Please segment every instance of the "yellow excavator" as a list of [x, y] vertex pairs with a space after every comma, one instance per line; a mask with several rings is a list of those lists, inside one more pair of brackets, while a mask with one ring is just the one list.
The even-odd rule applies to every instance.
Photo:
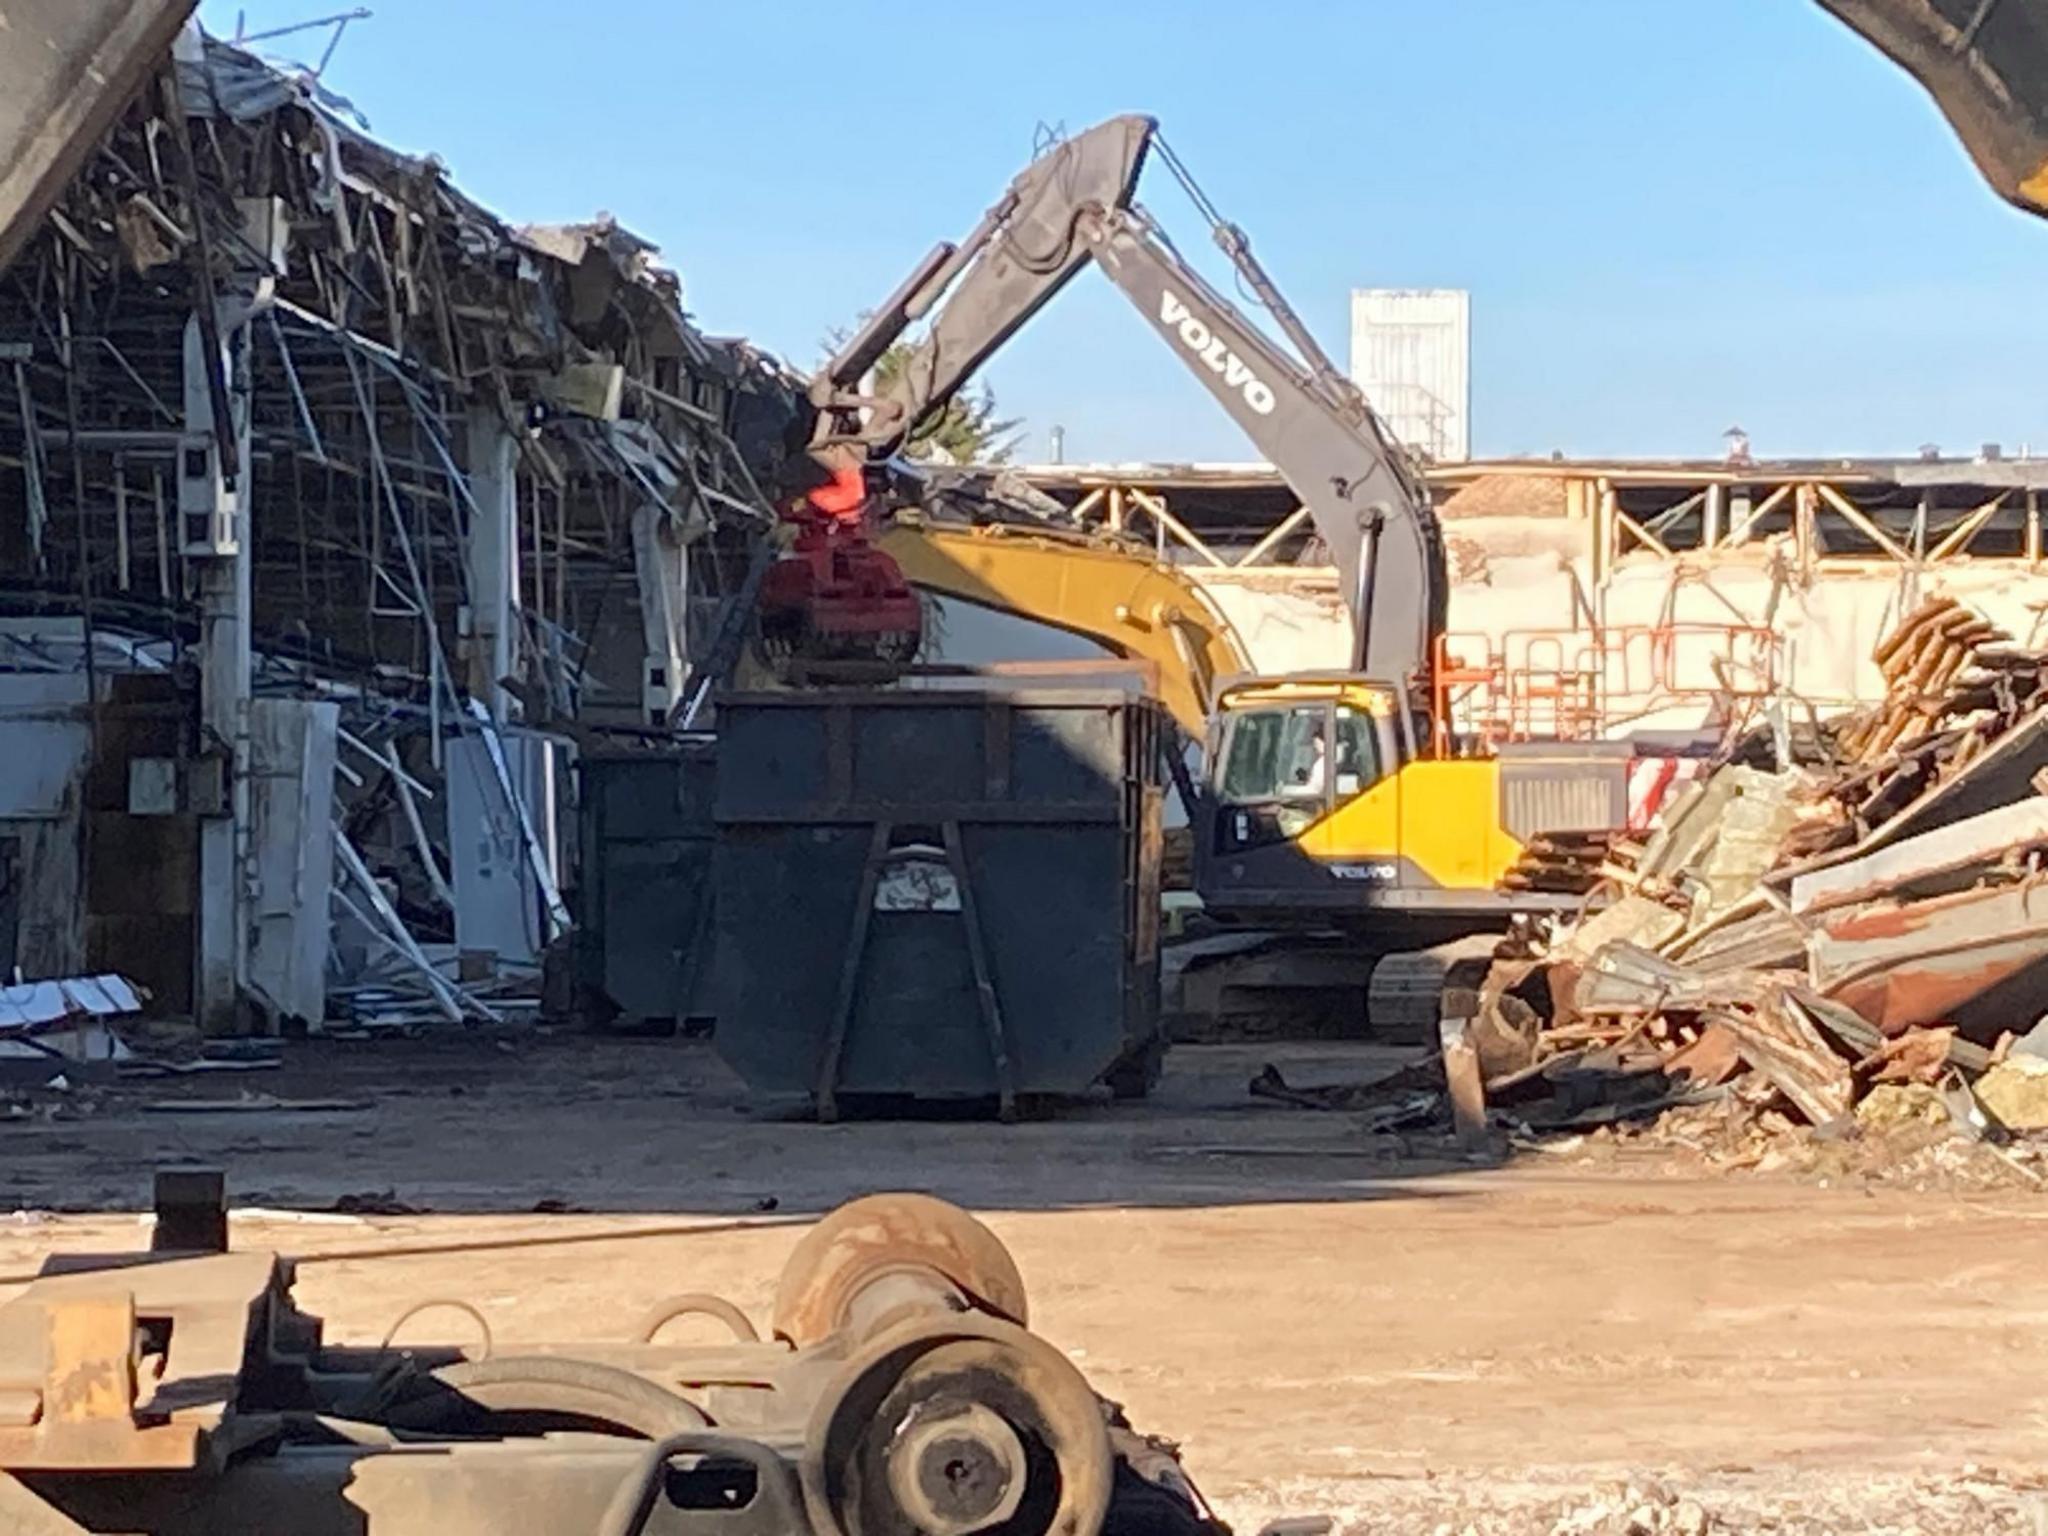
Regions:
[[[1503, 895], [1498, 882], [1534, 831], [1621, 825], [1627, 810], [1627, 753], [1599, 743], [1548, 743], [1464, 756], [1443, 720], [1435, 676], [1449, 590], [1441, 536], [1422, 477], [1357, 387], [1336, 368], [1254, 258], [1244, 232], [1223, 220], [1146, 116], [1119, 116], [1059, 144], [1020, 173], [967, 237], [938, 245], [812, 379], [814, 492], [792, 556], [770, 584], [763, 629], [789, 648], [842, 658], [864, 644], [881, 660], [913, 653], [902, 593], [915, 586], [1086, 634], [1118, 654], [1157, 663], [1164, 699], [1190, 739], [1204, 743], [1205, 783], [1189, 792], [1197, 890], [1212, 913], [1264, 926], [1339, 925], [1394, 950], [1499, 925], [1510, 911], [1565, 898]], [[1189, 579], [1142, 545], [1034, 522], [954, 527], [893, 509], [894, 459], [915, 430], [938, 415], [987, 358], [1086, 265], [1101, 269], [1289, 482], [1335, 569], [1354, 632], [1349, 665], [1313, 675], [1257, 677], [1231, 632]], [[1134, 197], [1147, 159], [1162, 162], [1194, 199], [1239, 282], [1292, 346], [1282, 346], [1191, 267]], [[886, 380], [870, 385], [875, 362], [920, 321], [925, 330]]]
[[[1413, 925], [1386, 921], [1400, 911], [1398, 871], [1378, 885], [1379, 902], [1362, 901], [1346, 883], [1352, 863], [1395, 856], [1420, 866], [1419, 898], [1405, 911], [1426, 929], [1465, 928], [1504, 909], [1493, 888], [1522, 845], [1503, 820], [1529, 781], [1522, 764], [1561, 762], [1550, 748], [1473, 758], [1427, 758], [1389, 773], [1379, 764], [1400, 759], [1405, 737], [1391, 690], [1346, 672], [1259, 677], [1239, 636], [1189, 575], [1135, 539], [1099, 531], [1007, 520], [968, 524], [898, 513], [873, 538], [916, 589], [1060, 628], [1144, 666], [1187, 739], [1206, 744], [1204, 783], [1191, 793], [1190, 815], [1205, 835], [1227, 845], [1256, 844], [1261, 830], [1286, 851], [1282, 880], [1297, 862], [1334, 874], [1251, 894], [1233, 889], [1214, 856], [1196, 858], [1205, 905], [1259, 924], [1339, 921], [1364, 906], [1393, 939]], [[1626, 754], [1579, 744], [1562, 759], [1574, 768], [1610, 772]], [[1243, 825], [1221, 824], [1205, 810], [1219, 806]], [[1469, 906], [1458, 906], [1459, 892], [1476, 893]]]

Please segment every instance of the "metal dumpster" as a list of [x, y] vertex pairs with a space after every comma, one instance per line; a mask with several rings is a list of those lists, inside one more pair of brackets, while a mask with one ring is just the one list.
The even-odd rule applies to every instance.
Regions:
[[682, 1023], [699, 1009], [699, 982], [708, 975], [712, 942], [710, 876], [715, 759], [712, 741], [687, 740], [655, 750], [586, 751], [579, 756], [579, 872], [574, 894], [577, 971], [583, 1013], [616, 1024]]
[[721, 702], [714, 878], [719, 976], [718, 1051], [758, 1095], [809, 1095], [827, 1119], [848, 1099], [989, 1100], [1011, 1115], [1021, 1096], [1080, 1094], [1102, 1081], [1124, 1095], [1141, 1094], [1158, 1071], [1158, 910], [1166, 720], [1156, 701], [1120, 690], [1058, 689], [837, 690], [727, 695]]

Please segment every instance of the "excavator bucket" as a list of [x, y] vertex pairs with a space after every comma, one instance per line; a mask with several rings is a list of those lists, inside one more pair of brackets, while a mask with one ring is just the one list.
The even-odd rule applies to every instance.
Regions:
[[0, 8], [0, 272], [11, 263], [89, 151], [155, 65], [163, 59], [193, 6], [193, 0], [11, 0]]

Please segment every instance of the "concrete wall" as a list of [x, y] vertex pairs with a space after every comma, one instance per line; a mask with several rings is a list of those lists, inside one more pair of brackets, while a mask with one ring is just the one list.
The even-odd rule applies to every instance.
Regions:
[[[1610, 574], [1603, 590], [1595, 581], [1590, 555], [1572, 546], [1584, 536], [1574, 525], [1491, 520], [1501, 527], [1452, 526], [1454, 580], [1448, 618], [1453, 636], [1470, 635], [1469, 651], [1513, 649], [1517, 632], [1571, 630], [1590, 637], [1586, 614], [1596, 611], [1610, 633], [1661, 626], [1765, 625], [1781, 637], [1780, 676], [1791, 692], [1825, 712], [1873, 700], [1882, 694], [1882, 680], [1869, 656], [1903, 613], [1929, 595], [1946, 594], [1972, 607], [2024, 644], [2048, 644], [2048, 573], [2031, 573], [2014, 562], [1953, 562], [1917, 573], [1878, 563], [1820, 566], [1810, 581], [1801, 581], [1769, 547], [1673, 560], [1646, 554], [1629, 556]], [[1341, 667], [1350, 649], [1350, 626], [1328, 575], [1193, 571], [1196, 580], [1237, 630], [1261, 672]], [[1705, 692], [1716, 680], [1708, 660], [1721, 644], [1701, 633], [1679, 639], [1672, 676], [1682, 684]], [[1697, 724], [1704, 711], [1696, 703], [1639, 723], [1659, 729]], [[1609, 686], [1619, 698], [1645, 670], [1640, 652], [1611, 673]]]

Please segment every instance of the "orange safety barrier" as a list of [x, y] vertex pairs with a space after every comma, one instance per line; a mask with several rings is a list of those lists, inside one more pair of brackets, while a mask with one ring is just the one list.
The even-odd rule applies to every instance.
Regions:
[[1434, 751], [1439, 755], [1488, 751], [1501, 743], [1538, 740], [1589, 740], [1610, 737], [1629, 720], [1692, 702], [1729, 711], [1742, 701], [1765, 698], [1777, 690], [1782, 642], [1769, 627], [1743, 624], [1677, 623], [1647, 626], [1617, 626], [1598, 631], [1544, 629], [1510, 630], [1497, 637], [1475, 631], [1450, 631], [1438, 637], [1435, 660]]

